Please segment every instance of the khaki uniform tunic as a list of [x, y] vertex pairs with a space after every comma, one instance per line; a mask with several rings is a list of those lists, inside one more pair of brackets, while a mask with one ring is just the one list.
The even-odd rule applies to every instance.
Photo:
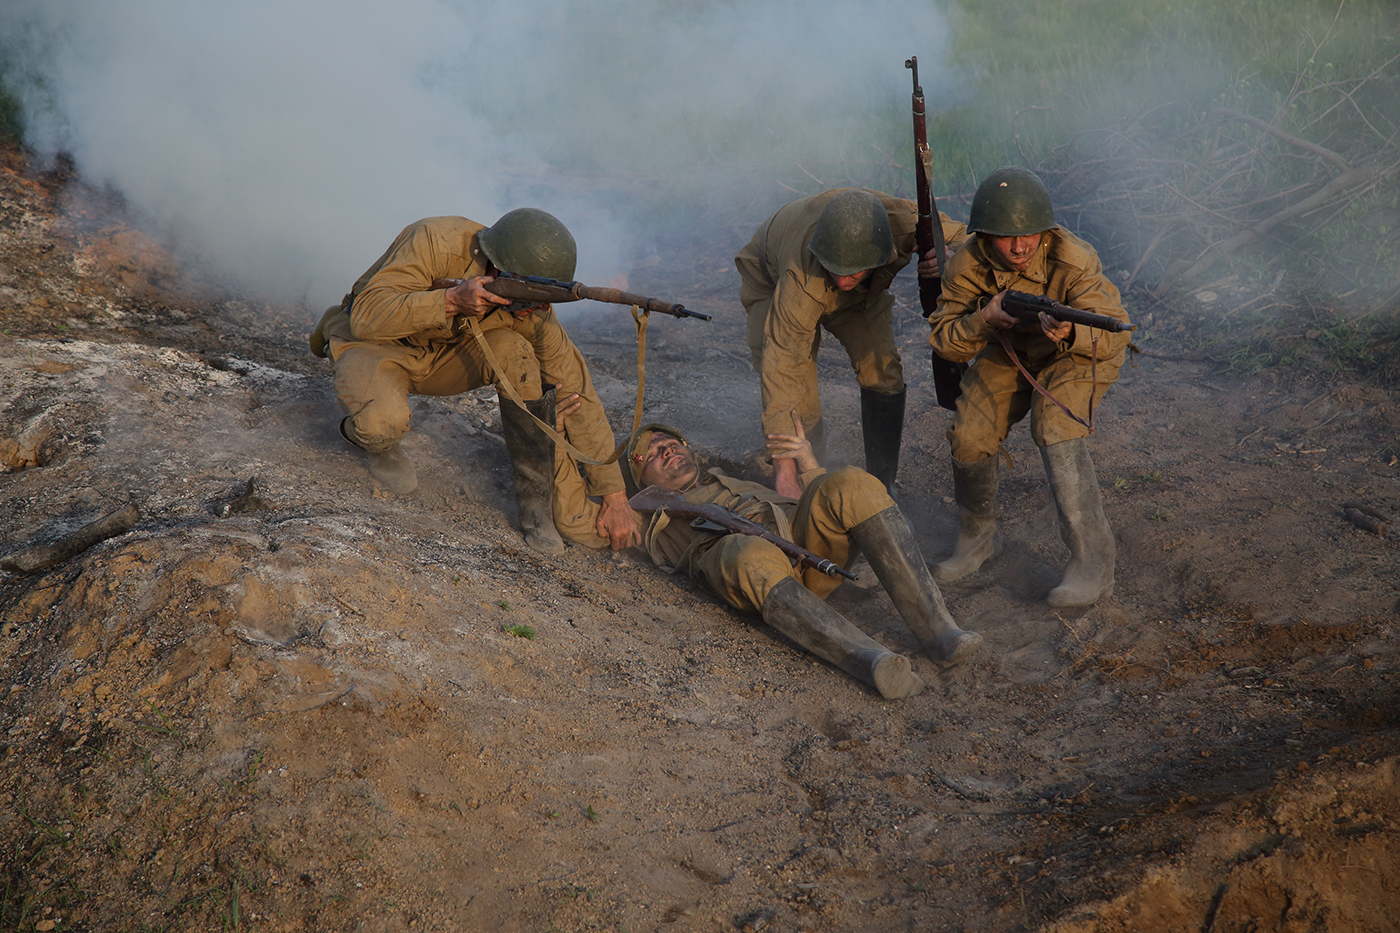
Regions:
[[[850, 529], [894, 505], [881, 482], [860, 468], [848, 467], [828, 473], [821, 468], [803, 474], [804, 495], [796, 501], [760, 484], [732, 478], [713, 468], [693, 487], [683, 495], [697, 504], [716, 503], [766, 527], [771, 531], [844, 567], [851, 559]], [[693, 528], [687, 520], [672, 519], [660, 510], [642, 520], [646, 527], [644, 545], [655, 564], [669, 571], [685, 572], [731, 606], [747, 612], [760, 612], [769, 591], [786, 577], [794, 577], [821, 598], [828, 596], [841, 582], [810, 567], [796, 568], [781, 548], [756, 536], [713, 532]], [[555, 478], [563, 502], [582, 502], [591, 510], [571, 517], [556, 505], [555, 518], [561, 533], [570, 540], [596, 548], [609, 545], [592, 530], [598, 507], [577, 493], [582, 484], [576, 469], [561, 465]]]
[[[447, 216], [422, 219], [404, 229], [383, 255], [359, 278], [335, 315], [325, 325], [338, 401], [350, 417], [349, 430], [361, 445], [371, 451], [390, 448], [407, 432], [411, 419], [408, 394], [450, 396], [509, 379], [524, 400], [538, 399], [545, 385], [560, 384], [560, 397], [578, 392], [583, 406], [566, 420], [565, 434], [573, 445], [595, 459], [605, 459], [613, 450], [613, 434], [583, 357], [564, 332], [551, 306], [522, 320], [502, 311], [492, 311], [479, 320], [481, 331], [505, 373], [494, 373], [460, 316], [448, 316], [444, 289], [430, 289], [436, 278], [471, 278], [485, 274], [487, 262], [476, 241], [482, 225], [461, 217]], [[619, 465], [585, 466], [589, 491], [598, 496], [624, 489]]]
[[[1039, 248], [1025, 272], [1010, 271], [980, 237], [972, 240], [948, 262], [937, 312], [931, 319], [931, 347], [947, 360], [973, 362], [964, 377], [952, 427], [947, 431], [954, 459], [973, 463], [994, 456], [1012, 426], [1030, 413], [1032, 438], [1041, 447], [1085, 436], [1090, 432], [1032, 389], [992, 334], [994, 330], [977, 312], [996, 294], [1007, 288], [1048, 297], [1075, 308], [1128, 321], [1118, 290], [1104, 274], [1098, 256], [1091, 246], [1059, 226], [1044, 232]], [[1044, 336], [1038, 324], [1019, 324], [1007, 333], [1022, 364], [1050, 394], [1087, 422], [1091, 399], [1096, 407], [1118, 374], [1130, 336], [1075, 325], [1068, 340], [1056, 344]]]
[[[734, 260], [741, 276], [740, 299], [748, 314], [747, 340], [754, 370], [760, 374], [763, 433], [792, 433], [791, 410], [798, 410], [808, 434], [820, 436], [820, 410], [816, 361], [822, 327], [835, 336], [846, 350], [860, 386], [885, 394], [897, 394], [905, 388], [902, 365], [893, 334], [893, 297], [888, 290], [897, 273], [908, 264], [915, 250], [916, 203], [870, 190], [887, 208], [896, 251], [889, 263], [873, 272], [851, 292], [841, 292], [807, 247], [822, 211], [838, 189], [790, 202], [763, 224]], [[939, 214], [948, 247], [957, 248], [968, 239], [964, 226]]]

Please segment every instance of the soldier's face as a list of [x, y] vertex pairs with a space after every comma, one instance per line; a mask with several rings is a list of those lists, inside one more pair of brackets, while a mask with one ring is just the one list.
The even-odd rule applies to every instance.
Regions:
[[844, 292], [850, 292], [855, 288], [871, 274], [871, 270], [863, 270], [855, 274], [842, 276], [828, 272], [837, 288]]
[[654, 485], [669, 489], [679, 490], [688, 484], [698, 473], [698, 466], [692, 452], [675, 437], [658, 431], [650, 440], [639, 475], [643, 486]]
[[1005, 265], [1018, 272], [1026, 270], [1039, 247], [1043, 234], [1039, 233], [1033, 235], [1012, 237], [994, 236], [985, 236], [986, 241]]

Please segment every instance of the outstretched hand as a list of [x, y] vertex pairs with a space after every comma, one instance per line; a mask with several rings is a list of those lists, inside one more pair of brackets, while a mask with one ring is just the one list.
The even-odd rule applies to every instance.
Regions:
[[[642, 529], [637, 515], [627, 503], [627, 496], [624, 491], [601, 496], [601, 507], [594, 527], [598, 535], [608, 540], [612, 549], [616, 550], [639, 545], [642, 540]], [[556, 400], [555, 431], [564, 435], [567, 417], [578, 411], [583, 406], [579, 393], [572, 394]]]
[[806, 437], [800, 415], [794, 410], [791, 414], [794, 426], [794, 434], [767, 434], [767, 448], [775, 468], [775, 487], [780, 494], [794, 498], [801, 498], [802, 488], [798, 478], [800, 474], [819, 467], [810, 442]]

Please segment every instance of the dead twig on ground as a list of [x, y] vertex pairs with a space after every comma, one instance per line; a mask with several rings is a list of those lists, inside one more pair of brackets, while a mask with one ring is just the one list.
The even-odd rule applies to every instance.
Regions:
[[109, 538], [125, 533], [140, 519], [140, 512], [134, 504], [123, 508], [87, 525], [54, 543], [25, 549], [0, 559], [0, 568], [13, 572], [34, 573], [50, 568]]

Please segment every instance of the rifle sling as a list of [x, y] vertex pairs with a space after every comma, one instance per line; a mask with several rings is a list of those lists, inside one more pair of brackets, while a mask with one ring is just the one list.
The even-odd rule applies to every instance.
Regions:
[[[930, 217], [930, 229], [932, 233], [932, 246], [937, 258], [938, 277], [940, 281], [944, 277], [947, 248], [940, 215], [932, 191], [932, 154], [925, 141], [919, 151], [920, 159], [920, 166], [929, 195]], [[915, 255], [915, 267], [923, 257]]]
[[628, 435], [628, 439], [617, 445], [613, 452], [604, 460], [596, 459], [582, 452], [557, 431], [554, 425], [548, 425], [528, 411], [526, 404], [510, 380], [505, 377], [505, 373], [486, 340], [476, 317], [465, 315], [471, 333], [492, 371], [496, 374], [498, 390], [503, 387], [508, 397], [526, 411], [546, 435], [563, 448], [577, 461], [593, 465], [604, 465], [616, 463], [641, 424], [645, 383], [645, 367], [646, 331], [650, 313], [642, 313], [637, 305], [632, 305], [631, 310], [637, 329], [637, 388], [632, 429]]
[[1093, 401], [1097, 386], [1096, 371], [1097, 345], [1098, 335], [1094, 334], [1091, 361], [1091, 392], [1089, 403], [1088, 420], [1081, 419], [1045, 389], [1026, 369], [1021, 363], [1004, 330], [998, 328], [994, 333], [1006, 354], [1021, 373], [1029, 382], [1033, 389], [1054, 404], [1071, 419], [1087, 428], [1093, 434]]

